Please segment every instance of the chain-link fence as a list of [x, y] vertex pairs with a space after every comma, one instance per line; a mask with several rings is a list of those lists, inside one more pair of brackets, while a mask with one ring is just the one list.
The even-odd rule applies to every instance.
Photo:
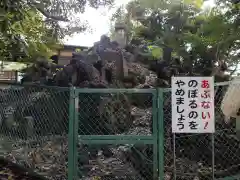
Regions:
[[[185, 180], [240, 179], [240, 155], [239, 140], [236, 134], [236, 125], [234, 120], [226, 124], [220, 108], [223, 96], [227, 89], [227, 85], [221, 85], [215, 87], [215, 110], [216, 132], [212, 134], [172, 134], [171, 125], [171, 91], [167, 89], [143, 89], [139, 90], [129, 89], [72, 89], [35, 86], [13, 86], [0, 90], [0, 164], [6, 166], [10, 164], [6, 159], [18, 164], [22, 172], [14, 173], [10, 170], [3, 169], [4, 174], [19, 174], [16, 178], [20, 180], [26, 170], [36, 180], [46, 178], [60, 180], [64, 179], [73, 180], [92, 180], [125, 179], [148, 180], [154, 179], [163, 180]], [[34, 174], [27, 169], [31, 169], [42, 176]]]
[[235, 180], [240, 179], [240, 140], [236, 135], [236, 122], [233, 118], [229, 124], [224, 121], [224, 116], [220, 108], [223, 97], [228, 87], [229, 86], [225, 83], [215, 86], [215, 124], [216, 132], [213, 134], [173, 134], [171, 128], [171, 90], [163, 90], [164, 108], [163, 107], [164, 114], [162, 118], [164, 121], [164, 165], [165, 179], [182, 180], [201, 180], [224, 179]]
[[76, 111], [70, 122], [74, 122], [71, 126], [71, 146], [69, 160], [71, 159], [69, 171], [69, 179], [81, 179], [85, 180], [96, 179], [106, 180], [119, 179], [133, 179], [138, 180], [157, 179], [158, 175], [158, 161], [157, 146], [158, 142], [157, 121], [157, 97], [156, 90], [144, 90], [98, 89], [75, 89], [71, 95], [75, 103], [75, 107], [70, 107]]
[[[38, 180], [46, 178], [59, 180], [62, 179], [66, 179], [67, 171], [68, 141], [67, 135], [68, 131], [69, 101], [69, 89], [51, 88], [36, 86], [19, 86], [15, 85], [0, 90], [0, 148], [1, 178], [20, 179], [31, 179]], [[36, 173], [28, 171], [28, 169], [35, 170]]]

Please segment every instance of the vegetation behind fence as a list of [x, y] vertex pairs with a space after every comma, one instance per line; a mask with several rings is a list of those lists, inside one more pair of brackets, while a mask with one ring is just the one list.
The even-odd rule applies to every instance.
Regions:
[[239, 153], [240, 155], [239, 140], [236, 136], [236, 125], [234, 120], [227, 125], [224, 121], [224, 117], [220, 109], [221, 102], [228, 85], [220, 85], [215, 87], [215, 112], [216, 134], [171, 134], [171, 94], [169, 89], [95, 89], [61, 88], [34, 86], [13, 86], [7, 89], [2, 89], [0, 94], [1, 102], [0, 110], [1, 120], [0, 130], [2, 143], [0, 149], [1, 156], [27, 168], [33, 169], [38, 173], [50, 179], [99, 179], [134, 179], [138, 180], [163, 179], [181, 179], [185, 180], [200, 179], [238, 179], [240, 162]]

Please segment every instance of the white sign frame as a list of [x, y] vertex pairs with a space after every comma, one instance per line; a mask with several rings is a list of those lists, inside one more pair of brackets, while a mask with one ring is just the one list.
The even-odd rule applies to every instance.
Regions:
[[[214, 90], [214, 77], [172, 77], [172, 92], [171, 90], [172, 98], [172, 133], [215, 133], [215, 123]], [[203, 86], [208, 84], [205, 83], [208, 82], [210, 88], [202, 88], [202, 83], [204, 83]], [[184, 85], [180, 87], [177, 82], [184, 82]], [[197, 91], [197, 97], [195, 96]], [[195, 86], [197, 81], [197, 86]], [[183, 96], [183, 91], [185, 92]], [[204, 95], [205, 92], [205, 97]], [[191, 107], [190, 105], [191, 102]]]

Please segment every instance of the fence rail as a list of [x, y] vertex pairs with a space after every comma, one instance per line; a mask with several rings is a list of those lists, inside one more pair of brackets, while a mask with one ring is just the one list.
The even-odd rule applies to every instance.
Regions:
[[[74, 112], [72, 116], [75, 120], [70, 120], [70, 122], [76, 122], [70, 126], [70, 132], [75, 132], [70, 134], [70, 143], [75, 145], [69, 153], [69, 159], [76, 160], [70, 162], [71, 166], [69, 169], [69, 179], [75, 179], [82, 178], [90, 173], [91, 179], [94, 175], [103, 178], [118, 178], [123, 177], [133, 179], [141, 179], [139, 172], [143, 174], [144, 178], [151, 179], [156, 179], [158, 176], [158, 146], [158, 136], [156, 102], [157, 97], [156, 90], [139, 90], [117, 89], [73, 89], [74, 93], [72, 96], [75, 102], [75, 108], [71, 107]], [[83, 162], [79, 162], [82, 156], [81, 151], [84, 147], [89, 152], [91, 152], [91, 156], [97, 156], [93, 149], [101, 149], [103, 153], [103, 160], [99, 160], [98, 164], [90, 164], [88, 165], [99, 169], [95, 172], [88, 171], [84, 167]], [[134, 121], [134, 111], [131, 105], [134, 101], [138, 101], [140, 100], [143, 102], [137, 102], [143, 106], [144, 111], [148, 111], [150, 117], [147, 117], [141, 122]], [[110, 155], [113, 162], [110, 170], [104, 158]], [[142, 167], [138, 167], [138, 173], [132, 166], [142, 159]], [[83, 146], [77, 152], [77, 144], [81, 144]], [[150, 156], [144, 151], [152, 151]], [[131, 153], [136, 153], [137, 157], [133, 157]], [[141, 123], [146, 125], [141, 129]], [[124, 148], [128, 150], [126, 152], [122, 150]], [[141, 113], [147, 116], [145, 112]], [[144, 162], [144, 160], [148, 160], [149, 162]], [[118, 149], [121, 145], [122, 149]], [[108, 171], [112, 171], [109, 175]], [[120, 164], [126, 164], [123, 166]]]
[[54, 180], [66, 179], [71, 180], [81, 179], [86, 180], [94, 179], [105, 180], [110, 179], [157, 180], [201, 180], [210, 179], [227, 180], [240, 179], [240, 151], [239, 140], [236, 134], [236, 124], [234, 120], [227, 125], [224, 121], [224, 117], [220, 109], [221, 101], [229, 83], [221, 83], [215, 87], [215, 116], [216, 132], [212, 134], [171, 134], [171, 89], [90, 89], [66, 88], [16, 85], [0, 91], [0, 138], [2, 142], [0, 146], [0, 155], [25, 167], [33, 169], [41, 175]]

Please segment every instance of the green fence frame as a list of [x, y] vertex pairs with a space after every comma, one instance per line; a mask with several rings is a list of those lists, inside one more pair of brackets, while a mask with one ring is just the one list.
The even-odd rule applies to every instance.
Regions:
[[[163, 144], [164, 147], [164, 130], [160, 128], [165, 127], [164, 126], [164, 120], [163, 103], [164, 99], [163, 98], [164, 93], [171, 92], [171, 88], [158, 88], [158, 101], [161, 101], [157, 103], [159, 103], [158, 114], [158, 119], [160, 124], [162, 124], [162, 126], [163, 127], [159, 126], [159, 142], [160, 140]], [[214, 170], [213, 172], [213, 180], [240, 180], [240, 174], [236, 175], [229, 176], [221, 178], [215, 178], [214, 175]], [[163, 158], [164, 158], [164, 149], [161, 149], [161, 145], [159, 143], [159, 150], [161, 150], [161, 152], [159, 152], [160, 156], [159, 161], [161, 160], [161, 162], [159, 162], [159, 167], [162, 168], [160, 167], [164, 168], [164, 159], [160, 159]], [[227, 81], [229, 82], [225, 82], [215, 83], [214, 86], [215, 88], [219, 86], [227, 86], [231, 84], [231, 83], [235, 85], [240, 85], [240, 82], [235, 82]], [[213, 166], [215, 166], [214, 154], [215, 154], [214, 148], [215, 133], [213, 133], [212, 136], [212, 143], [213, 141], [212, 149], [213, 161]], [[238, 120], [236, 124], [236, 130], [240, 135], [240, 120]], [[159, 180], [164, 180], [164, 172], [159, 177], [158, 176]], [[176, 176], [175, 177], [177, 180]]]
[[[172, 90], [169, 88], [147, 89], [83, 89], [71, 88], [70, 92], [69, 119], [69, 136], [68, 175], [68, 180], [77, 180], [78, 175], [77, 162], [77, 144], [80, 140], [84, 144], [128, 144], [149, 144], [153, 145], [153, 160], [154, 180], [164, 180], [164, 118], [163, 113], [164, 99], [163, 94]], [[115, 135], [78, 135], [78, 112], [76, 110], [78, 103], [78, 97], [80, 93], [143, 93], [148, 93], [153, 95], [153, 112], [153, 132], [151, 136], [143, 136], [121, 135], [123, 136]], [[240, 179], [240, 176], [232, 176], [218, 179], [219, 180], [233, 180]], [[228, 85], [230, 82], [225, 82], [214, 85], [216, 86], [223, 85]]]
[[[83, 89], [72, 87], [70, 88], [69, 109], [69, 118], [68, 153], [68, 180], [78, 180], [77, 157], [78, 157], [77, 146], [78, 142], [89, 145], [92, 144], [144, 144], [153, 145], [153, 174], [154, 180], [162, 180], [164, 179], [165, 153], [164, 144], [165, 146], [164, 127], [164, 97], [164, 93], [171, 92], [171, 88], [145, 89]], [[130, 93], [134, 94], [145, 93], [152, 94], [152, 99], [153, 105], [152, 109], [153, 117], [153, 132], [151, 136], [123, 135], [78, 135], [78, 124], [79, 120], [78, 113], [78, 108], [79, 94], [86, 93], [90, 94], [99, 93]], [[30, 86], [33, 87], [40, 87], [48, 89], [57, 90], [61, 89], [64, 91], [69, 90], [69, 88], [51, 87], [47, 86], [31, 85], [27, 85], [23, 86], [19, 84], [3, 83], [12, 86], [12, 88], [21, 86], [24, 87]], [[219, 180], [240, 180], [240, 174], [230, 175], [226, 177], [218, 178], [214, 177], [214, 170], [212, 179]], [[215, 86], [226, 86], [233, 82], [224, 82], [215, 84]], [[236, 129], [237, 133], [240, 132], [240, 122], [238, 125], [236, 122]], [[214, 138], [215, 134], [212, 134], [212, 140], [214, 143]], [[238, 81], [233, 83], [237, 85], [240, 85]], [[214, 156], [214, 149], [212, 153]], [[214, 159], [212, 164], [214, 165]]]
[[[78, 176], [77, 161], [77, 145], [80, 140], [84, 144], [128, 144], [126, 143], [133, 144], [146, 144], [153, 145], [153, 161], [154, 179], [157, 179], [157, 177], [162, 177], [164, 173], [163, 170], [163, 148], [164, 148], [163, 144], [163, 140], [161, 140], [159, 132], [164, 132], [158, 130], [163, 128], [163, 124], [157, 122], [163, 122], [162, 119], [158, 120], [158, 112], [162, 113], [157, 109], [162, 109], [161, 101], [158, 96], [157, 90], [155, 89], [94, 89], [81, 89], [71, 88], [70, 93], [69, 119], [69, 153], [68, 158], [69, 156], [68, 171], [68, 180], [76, 180]], [[78, 112], [76, 109], [78, 106], [78, 97], [80, 93], [90, 93], [88, 94], [97, 93], [135, 93], [133, 94], [142, 93], [147, 93], [152, 94], [153, 108], [153, 132], [151, 136], [143, 136], [121, 135], [122, 136], [116, 135], [78, 135]]]

